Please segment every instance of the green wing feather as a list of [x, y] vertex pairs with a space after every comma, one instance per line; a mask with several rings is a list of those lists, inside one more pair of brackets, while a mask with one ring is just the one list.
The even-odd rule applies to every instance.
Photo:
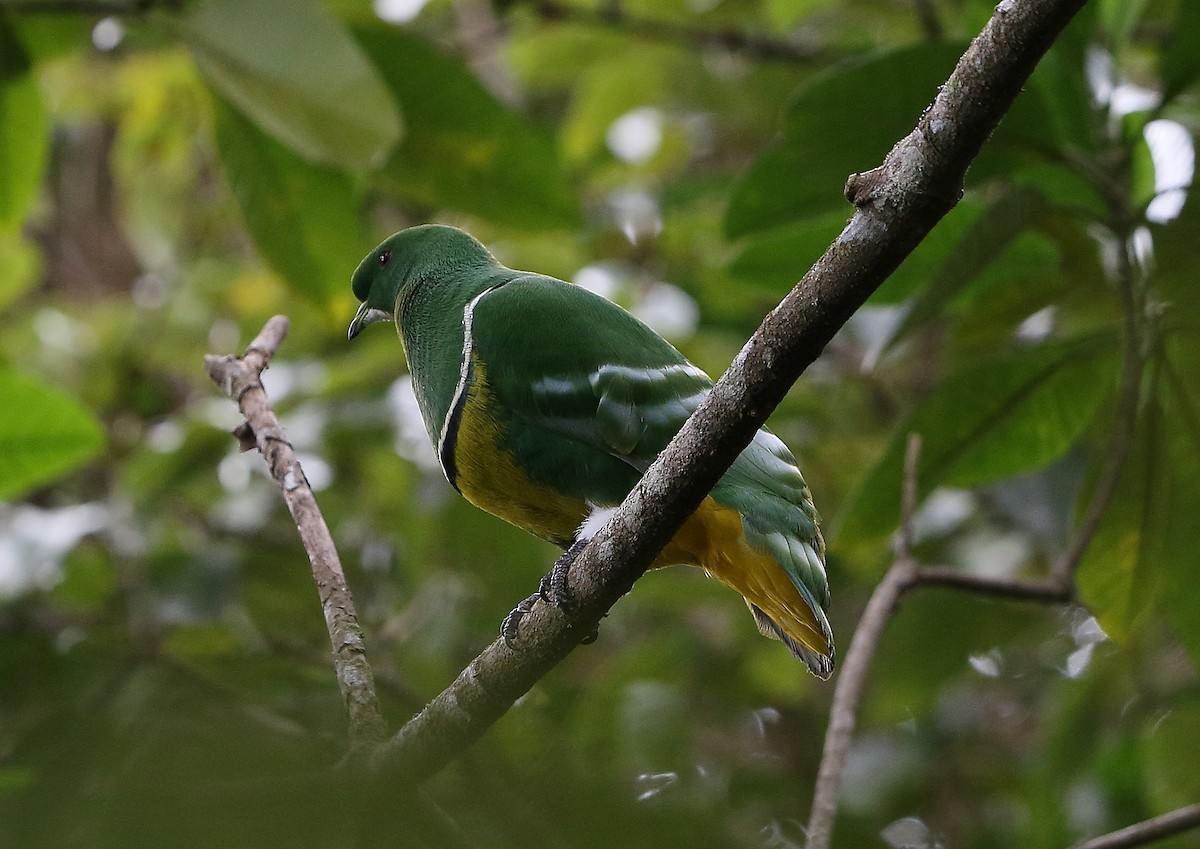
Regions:
[[[472, 351], [487, 365], [489, 386], [508, 417], [509, 445], [521, 467], [539, 480], [603, 506], [618, 504], [682, 426], [712, 386], [712, 380], [661, 337], [630, 314], [594, 293], [552, 278], [532, 275], [518, 277], [482, 297], [475, 308]], [[832, 638], [824, 610], [830, 599], [823, 563], [825, 550], [808, 488], [789, 449], [764, 427], [739, 456], [711, 493], [715, 501], [742, 514], [745, 536], [752, 547], [768, 553], [782, 567], [813, 612], [831, 647]], [[831, 659], [819, 658], [781, 633], [760, 611], [754, 610], [761, 631], [781, 639], [823, 676], [831, 670]]]

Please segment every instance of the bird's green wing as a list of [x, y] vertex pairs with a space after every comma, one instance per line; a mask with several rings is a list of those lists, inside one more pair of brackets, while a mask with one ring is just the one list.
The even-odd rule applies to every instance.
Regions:
[[[488, 386], [505, 412], [509, 446], [519, 464], [537, 479], [598, 505], [617, 504], [674, 436], [711, 388], [712, 379], [636, 318], [598, 295], [554, 279], [530, 275], [512, 280], [482, 296], [475, 305], [472, 326], [472, 353], [485, 364]], [[832, 636], [824, 611], [830, 599], [823, 561], [825, 549], [809, 490], [788, 447], [764, 427], [738, 457], [713, 490], [714, 501], [741, 514], [746, 542], [778, 563], [812, 611], [814, 622], [829, 646], [829, 655], [811, 652], [752, 604], [761, 631], [782, 640], [822, 678], [832, 670]], [[619, 461], [611, 466], [598, 462], [598, 456]]]
[[627, 312], [592, 292], [551, 278], [531, 275], [509, 281], [479, 299], [472, 316], [472, 353], [486, 366], [488, 387], [509, 417], [510, 447], [525, 467], [563, 489], [577, 486], [578, 469], [564, 467], [553, 469], [536, 468], [546, 433], [577, 443], [581, 457], [594, 450], [619, 460], [628, 469], [608, 502], [618, 502], [675, 434], [712, 385], [710, 377], [686, 360], [675, 348]]

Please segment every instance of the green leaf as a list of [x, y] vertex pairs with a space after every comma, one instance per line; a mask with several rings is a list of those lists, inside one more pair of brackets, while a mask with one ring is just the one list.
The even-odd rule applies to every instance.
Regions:
[[1100, 0], [1098, 8], [1101, 19], [1110, 41], [1111, 49], [1120, 50], [1127, 47], [1136, 27], [1144, 12], [1147, 5], [1147, 0]]
[[88, 411], [64, 392], [41, 380], [5, 369], [0, 371], [0, 397], [5, 401], [0, 407], [0, 455], [4, 460], [0, 465], [0, 499], [11, 499], [57, 478], [76, 467], [96, 453], [104, 441], [101, 427]]
[[301, 294], [320, 306], [332, 306], [337, 314], [350, 309], [349, 273], [371, 246], [360, 220], [359, 203], [349, 177], [339, 169], [311, 164], [266, 134], [231, 107], [218, 99], [215, 103], [217, 145], [228, 180], [242, 210], [246, 226], [266, 261]]
[[1141, 743], [1148, 789], [1152, 795], [1154, 812], [1163, 813], [1195, 802], [1200, 796], [1200, 770], [1196, 770], [1196, 752], [1200, 750], [1200, 699], [1193, 694], [1183, 693], [1176, 701], [1172, 709], [1163, 712], [1159, 718], [1149, 726]]
[[32, 242], [24, 238], [19, 230], [11, 233], [0, 230], [0, 313], [32, 287], [40, 275], [42, 255]]
[[1050, 161], [1062, 161], [1062, 148], [1077, 148], [1095, 154], [1106, 142], [1105, 115], [1094, 105], [1090, 87], [1085, 75], [1088, 52], [1092, 49], [1097, 27], [1098, 5], [1090, 2], [1078, 13], [1038, 64], [1025, 87], [1035, 95], [1040, 107], [1036, 112], [1014, 117], [1028, 97], [1018, 98], [1013, 108], [1000, 125], [1000, 133], [1016, 130], [1018, 138], [1050, 142], [1055, 148]]
[[[1200, 593], [1195, 592], [1197, 575], [1194, 526], [1195, 516], [1200, 515], [1200, 406], [1197, 402], [1200, 395], [1180, 377], [1180, 369], [1171, 361], [1165, 363], [1167, 384], [1162, 395], [1164, 408], [1163, 423], [1167, 432], [1163, 441], [1170, 455], [1167, 463], [1170, 487], [1161, 558], [1162, 590], [1161, 602], [1173, 627], [1196, 665], [1200, 666]], [[1190, 358], [1182, 362], [1195, 362]]]
[[971, 284], [985, 269], [1003, 255], [1014, 239], [1027, 228], [1033, 226], [1044, 204], [1040, 193], [1019, 187], [1013, 187], [975, 219], [949, 251], [940, 267], [909, 306], [903, 318], [884, 347], [891, 346], [941, 313], [944, 307]]
[[[842, 193], [848, 175], [878, 166], [888, 151], [913, 128], [955, 66], [965, 45], [939, 42], [925, 42], [873, 56], [861, 62], [816, 75], [802, 87], [790, 107], [782, 139], [769, 146], [734, 188], [724, 223], [726, 234], [735, 237], [829, 210], [846, 208]], [[1068, 122], [1054, 120], [1043, 102], [1044, 90], [1053, 91], [1059, 80], [1056, 76], [1018, 98], [972, 166], [967, 180], [974, 182], [1009, 173], [1019, 165], [1036, 160], [1066, 138], [1088, 132]], [[1083, 78], [1076, 68], [1062, 74], [1074, 83]], [[1076, 115], [1076, 92], [1073, 88], [1067, 98]], [[1086, 91], [1080, 109], [1087, 108]]]
[[727, 268], [734, 277], [751, 282], [767, 291], [786, 292], [822, 254], [845, 227], [846, 215], [842, 211], [823, 215], [814, 215], [792, 224], [750, 237]]
[[1089, 606], [1107, 632], [1117, 639], [1129, 638], [1156, 608], [1164, 612], [1195, 662], [1200, 662], [1200, 598], [1195, 591], [1196, 578], [1194, 520], [1200, 512], [1200, 414], [1194, 391], [1171, 358], [1180, 352], [1174, 345], [1149, 366], [1155, 371], [1150, 382], [1152, 395], [1138, 421], [1135, 440], [1101, 524], [1090, 543], [1076, 576], [1080, 597]]
[[932, 101], [961, 54], [961, 44], [920, 44], [875, 56], [858, 64], [817, 75], [801, 88], [789, 109], [784, 137], [768, 149], [734, 189], [724, 227], [731, 238], [819, 212], [845, 207], [843, 189], [848, 175], [875, 167], [894, 144], [914, 127], [923, 109]]
[[1112, 387], [1117, 361], [1111, 337], [1107, 335], [1023, 349], [951, 375], [913, 409], [898, 428], [883, 457], [859, 484], [839, 522], [838, 533], [853, 539], [879, 537], [891, 532], [898, 525], [904, 451], [909, 432], [923, 436], [919, 470], [919, 492], [923, 496], [939, 485], [971, 486], [999, 480], [1042, 467], [1063, 455], [1075, 443]]
[[1195, 49], [1200, 40], [1200, 4], [1192, 0], [1179, 0], [1177, 16], [1174, 25], [1168, 31], [1167, 42], [1161, 54], [1161, 71], [1164, 85], [1163, 102], [1168, 103], [1193, 83], [1200, 74], [1200, 50]]
[[22, 220], [40, 185], [49, 149], [49, 120], [27, 56], [21, 44], [4, 19], [0, 16], [0, 227], [14, 226]]
[[401, 122], [395, 104], [378, 75], [339, 22], [317, 0], [199, 0], [180, 15], [163, 16], [159, 20], [187, 44], [201, 72], [221, 94], [268, 133], [310, 161], [331, 164], [352, 170], [374, 168], [383, 163], [401, 137]]
[[659, 101], [671, 88], [670, 51], [643, 49], [635, 52], [623, 51], [604, 61], [596, 61], [576, 84], [569, 109], [560, 132], [564, 156], [572, 165], [583, 164], [605, 148], [607, 132], [613, 121], [632, 109]]
[[1185, 203], [1178, 217], [1165, 224], [1150, 224], [1150, 229], [1153, 239], [1155, 258], [1152, 281], [1167, 303], [1168, 315], [1186, 316], [1192, 320], [1200, 313], [1200, 288], [1197, 284], [1196, 270], [1200, 265], [1200, 239], [1195, 238], [1200, 229], [1200, 192], [1189, 189]]
[[403, 102], [408, 120], [408, 135], [387, 164], [381, 176], [385, 189], [406, 200], [462, 211], [507, 224], [533, 228], [573, 226], [580, 219], [577, 203], [563, 176], [549, 135], [532, 125], [526, 117], [499, 103], [458, 59], [445, 55], [419, 36], [395, 28], [376, 25], [355, 28], [354, 34], [399, 102]]
[[1153, 607], [1160, 588], [1160, 549], [1170, 514], [1168, 457], [1160, 444], [1162, 425], [1161, 407], [1154, 401], [1139, 422], [1137, 435], [1101, 524], [1092, 538], [1076, 572], [1076, 582], [1080, 599], [1087, 605], [1109, 635], [1118, 640], [1127, 639]]

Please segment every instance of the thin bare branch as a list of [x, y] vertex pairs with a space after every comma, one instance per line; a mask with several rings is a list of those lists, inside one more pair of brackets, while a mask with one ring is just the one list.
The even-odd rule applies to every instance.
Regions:
[[147, 12], [156, 7], [179, 9], [182, 5], [182, 0], [0, 0], [0, 11], [35, 13], [47, 13], [109, 15], [136, 14]]
[[526, 4], [546, 21], [565, 21], [619, 29], [624, 33], [651, 40], [689, 44], [703, 48], [719, 48], [757, 59], [784, 61], [799, 64], [810, 64], [823, 55], [817, 48], [793, 42], [756, 35], [735, 29], [715, 29], [673, 22], [665, 19], [632, 15], [623, 11], [618, 4], [605, 4], [597, 8], [545, 0], [533, 0]]
[[[1053, 570], [1056, 580], [1065, 586], [1072, 584], [1074, 574], [1099, 527], [1115, 493], [1124, 465], [1132, 448], [1139, 408], [1145, 367], [1144, 341], [1141, 331], [1141, 304], [1138, 292], [1137, 272], [1132, 262], [1129, 227], [1117, 225], [1114, 229], [1120, 242], [1118, 251], [1117, 288], [1121, 297], [1123, 324], [1123, 362], [1118, 391], [1117, 409], [1103, 464], [1090, 501], [1070, 546]], [[1127, 218], [1121, 210], [1113, 209], [1112, 214], [1117, 223]], [[1115, 199], [1112, 204], [1125, 203]]]
[[1192, 829], [1200, 828], [1200, 802], [1107, 834], [1077, 844], [1071, 849], [1127, 849], [1148, 844]]
[[1012, 578], [1001, 578], [971, 574], [955, 568], [944, 566], [919, 566], [914, 577], [914, 585], [924, 587], [942, 587], [1010, 600], [1019, 600], [1051, 604], [1062, 604], [1072, 602], [1073, 592], [1071, 583], [1061, 584], [1053, 580], [1043, 580], [1037, 581]]
[[605, 613], [630, 589], [682, 523], [696, 508], [802, 373], [843, 324], [959, 200], [967, 167], [1020, 91], [1035, 65], [1086, 0], [1003, 0], [982, 33], [973, 42], [912, 133], [896, 145], [879, 168], [850, 176], [846, 196], [857, 208], [843, 232], [761, 326], [676, 437], [653, 464], [606, 526], [601, 528], [573, 562], [568, 576], [578, 609], [569, 617], [553, 606], [538, 601], [521, 621], [520, 652], [509, 649], [501, 639], [492, 644], [378, 753], [375, 765], [409, 781], [421, 781], [471, 744], [580, 641], [594, 633]]
[[914, 540], [914, 522], [918, 501], [918, 466], [922, 443], [920, 433], [911, 432], [907, 439], [902, 484], [901, 520], [896, 540], [896, 557], [901, 558], [911, 558]]
[[833, 697], [821, 760], [814, 788], [814, 795], [808, 828], [806, 849], [828, 849], [831, 843], [846, 761], [855, 730], [858, 708], [865, 690], [868, 674], [885, 626], [902, 595], [914, 582], [917, 567], [910, 553], [912, 518], [916, 510], [917, 474], [921, 444], [920, 436], [914, 433], [909, 436], [905, 454], [902, 511], [898, 533], [897, 557], [872, 594], [852, 638], [846, 657], [842, 664]]
[[350, 739], [355, 748], [381, 741], [388, 733], [381, 715], [361, 628], [333, 540], [296, 455], [271, 407], [260, 377], [287, 334], [288, 319], [277, 315], [268, 321], [242, 357], [206, 355], [204, 363], [211, 379], [238, 405], [246, 421], [234, 432], [245, 451], [255, 446], [265, 459], [293, 517], [310, 560], [332, 646], [335, 671], [348, 714]]

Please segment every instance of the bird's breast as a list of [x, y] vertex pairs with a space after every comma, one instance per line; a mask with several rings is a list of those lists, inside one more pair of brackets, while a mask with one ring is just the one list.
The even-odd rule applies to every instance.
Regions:
[[504, 412], [488, 385], [486, 367], [478, 357], [472, 357], [469, 380], [457, 409], [452, 411], [454, 428], [451, 463], [442, 463], [448, 470], [453, 469], [452, 483], [470, 503], [528, 532], [565, 548], [570, 544], [578, 527], [588, 513], [588, 507], [584, 500], [564, 493], [544, 483], [531, 479], [506, 445], [505, 432], [507, 425]]

